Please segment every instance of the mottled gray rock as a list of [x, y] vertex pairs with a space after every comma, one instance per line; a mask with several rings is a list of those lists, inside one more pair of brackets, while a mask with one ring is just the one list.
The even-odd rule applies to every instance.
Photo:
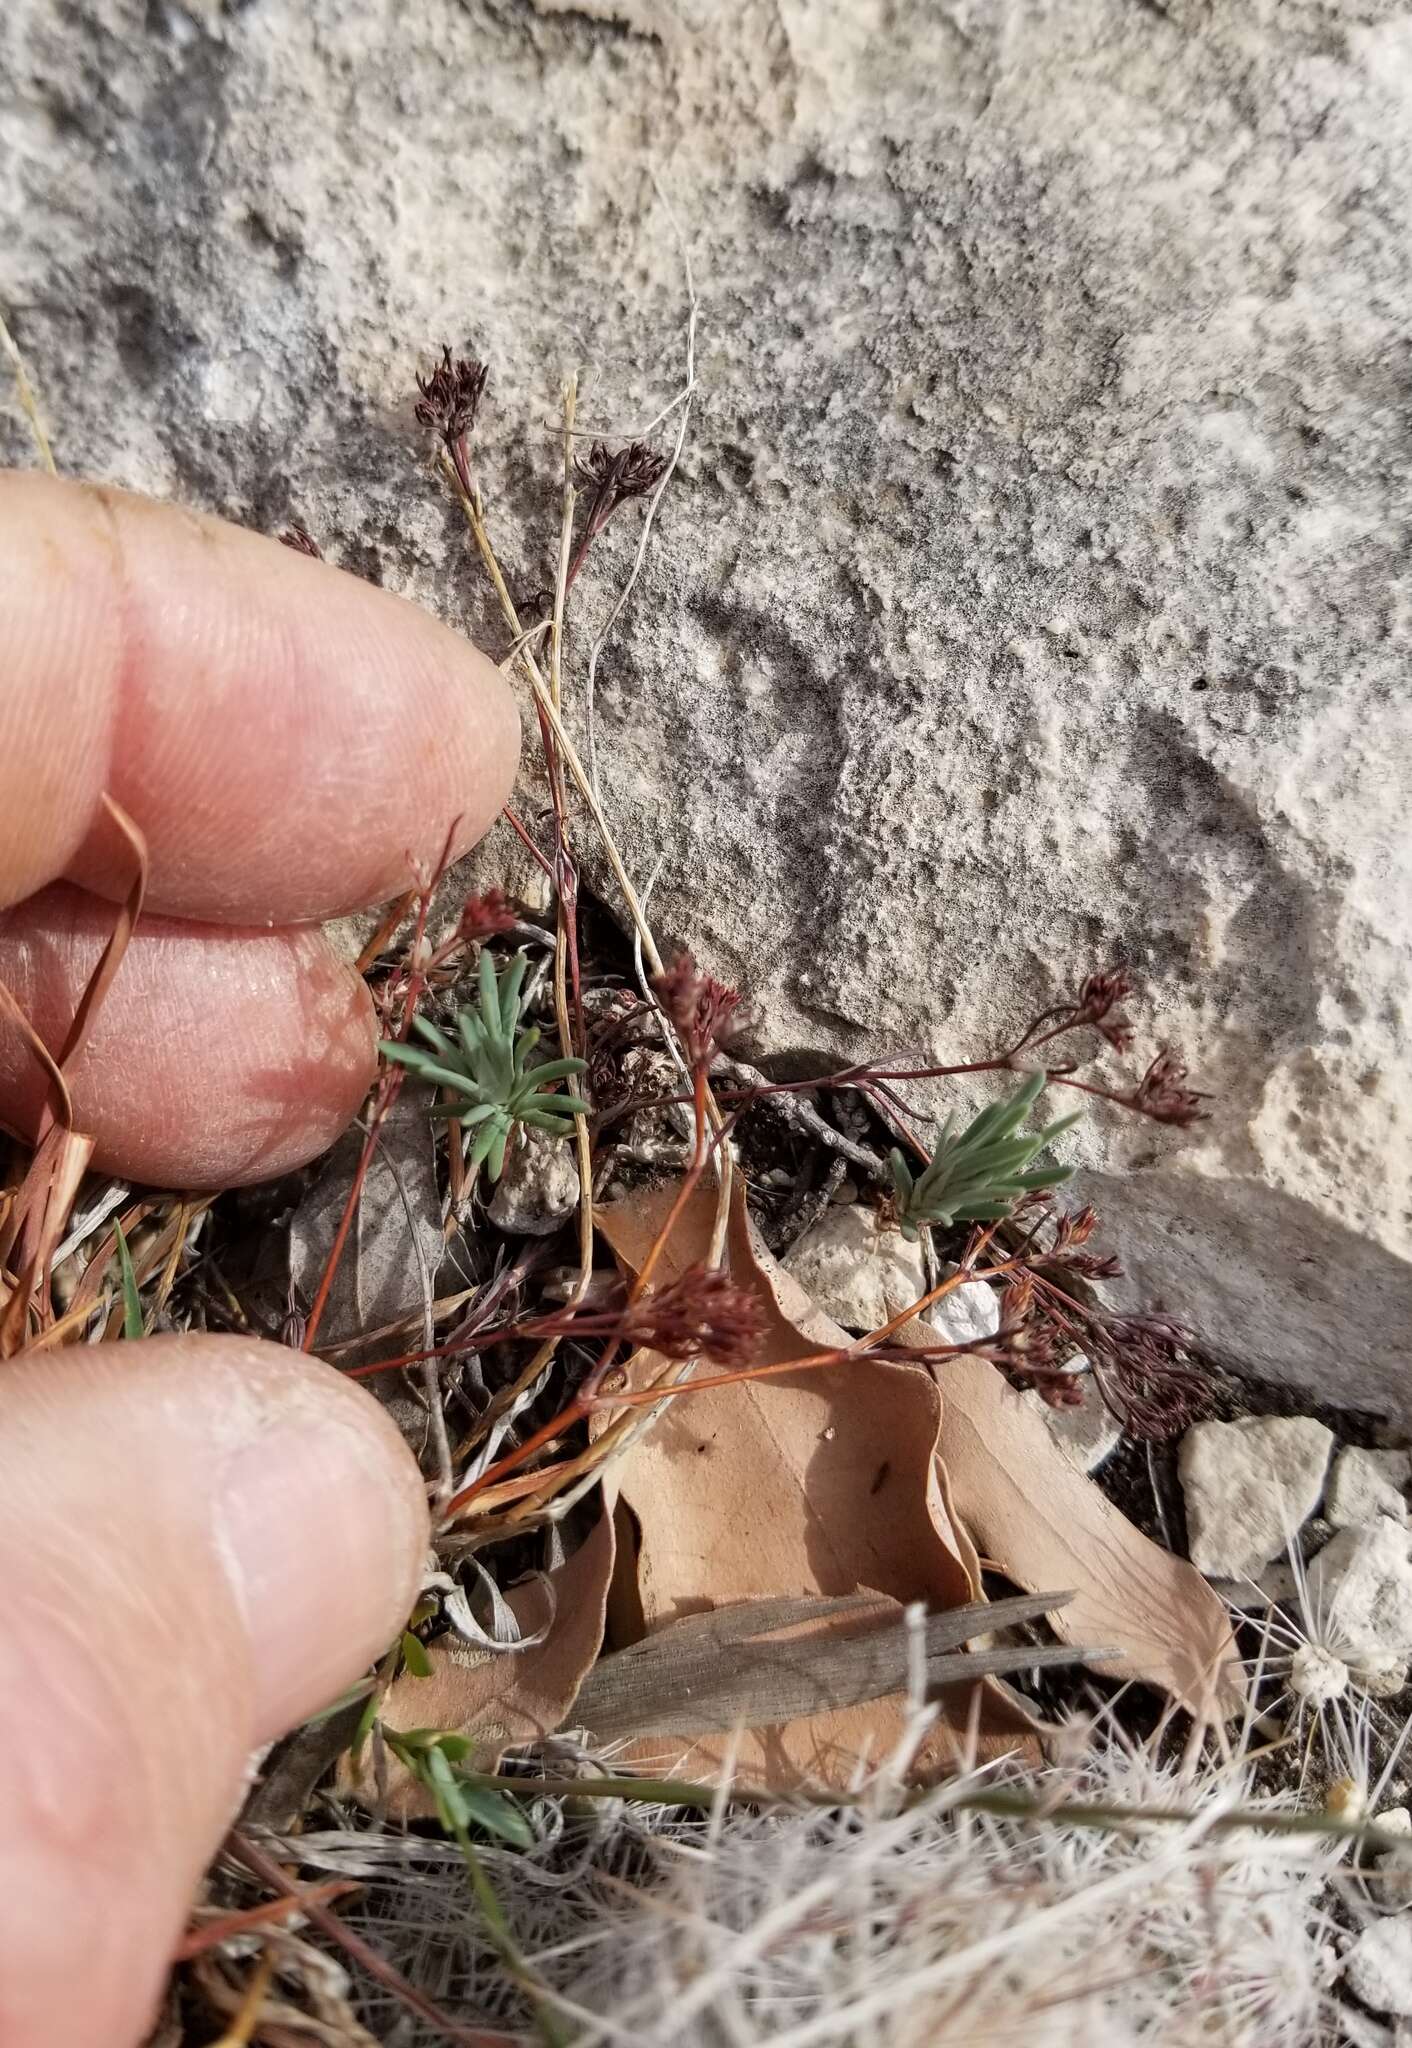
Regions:
[[905, 1238], [899, 1229], [880, 1225], [876, 1210], [862, 1204], [830, 1208], [791, 1248], [781, 1263], [824, 1313], [850, 1331], [865, 1332], [876, 1328], [928, 1291], [921, 1246]]
[[[1409, 426], [1404, 359], [1412, 303], [1406, 18], [1389, 0], [1034, 7], [1021, 0], [400, 0], [13, 0], [0, 19], [0, 297], [33, 366], [65, 468], [187, 498], [271, 531], [298, 517], [349, 567], [421, 598], [501, 652], [507, 641], [425, 464], [409, 406], [411, 368], [445, 337], [494, 360], [479, 468], [513, 582], [528, 595], [550, 576], [559, 379], [584, 369], [583, 420], [633, 426], [652, 417], [683, 375], [684, 244], [700, 291], [697, 413], [640, 590], [600, 668], [597, 723], [604, 799], [639, 882], [663, 860], [652, 902], [660, 928], [754, 990], [770, 1045], [970, 1053], [995, 1043], [1061, 982], [1121, 956], [1152, 988], [1159, 1032], [1183, 1043], [1218, 1102], [1196, 1134], [1129, 1125], [1096, 1108], [1070, 1143], [1139, 1293], [1186, 1315], [1220, 1357], [1405, 1412], [1412, 1297], [1404, 995], [1408, 955]], [[598, 551], [570, 648], [567, 715], [583, 736], [583, 650], [636, 544], [628, 516]], [[14, 415], [0, 451], [28, 459]], [[509, 858], [496, 834], [480, 873]]]
[[492, 1222], [509, 1233], [536, 1236], [549, 1236], [576, 1211], [581, 1196], [575, 1146], [564, 1138], [527, 1128], [522, 1130], [508, 1157], [487, 1209]]
[[1179, 1472], [1184, 1496], [1191, 1558], [1200, 1571], [1217, 1578], [1252, 1578], [1281, 1553], [1319, 1501], [1333, 1438], [1329, 1429], [1311, 1418], [1275, 1417], [1197, 1423], [1185, 1433], [1179, 1452]]
[[1330, 1473], [1324, 1507], [1325, 1517], [1334, 1528], [1369, 1526], [1381, 1515], [1400, 1523], [1408, 1522], [1408, 1506], [1401, 1490], [1412, 1477], [1412, 1458], [1406, 1450], [1368, 1450], [1350, 1446], [1337, 1457]]
[[1315, 1611], [1326, 1618], [1327, 1639], [1354, 1664], [1363, 1661], [1388, 1668], [1412, 1656], [1412, 1533], [1383, 1517], [1371, 1528], [1342, 1530], [1315, 1556], [1308, 1569], [1309, 1595]]

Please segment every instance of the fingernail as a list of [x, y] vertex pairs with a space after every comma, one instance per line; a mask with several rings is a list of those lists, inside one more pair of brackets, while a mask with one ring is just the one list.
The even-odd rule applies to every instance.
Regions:
[[367, 1419], [347, 1415], [280, 1423], [231, 1456], [225, 1471], [216, 1528], [251, 1643], [257, 1740], [270, 1740], [331, 1701], [383, 1652], [405, 1619], [415, 1596], [427, 1540], [427, 1521], [408, 1453], [371, 1402]]

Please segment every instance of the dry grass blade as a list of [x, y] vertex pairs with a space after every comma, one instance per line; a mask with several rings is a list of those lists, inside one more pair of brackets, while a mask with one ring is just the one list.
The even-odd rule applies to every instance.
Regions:
[[868, 1596], [840, 1600], [766, 1599], [728, 1606], [680, 1620], [599, 1661], [580, 1688], [572, 1719], [595, 1747], [648, 1735], [693, 1737], [784, 1722], [830, 1710], [854, 1707], [905, 1691], [919, 1667], [933, 1689], [981, 1676], [1078, 1661], [1073, 1648], [1022, 1646], [968, 1653], [960, 1648], [972, 1635], [1038, 1618], [1064, 1598], [1056, 1595], [969, 1606], [911, 1620], [900, 1604]]
[[279, 1895], [299, 1897], [307, 1918], [359, 1965], [444, 2038], [462, 2048], [508, 2048], [512, 2038], [493, 2031], [467, 2026], [452, 2018], [334, 1915], [326, 1906], [313, 1903], [273, 1858], [249, 1838], [235, 1832], [227, 1839], [226, 1852]]
[[133, 862], [133, 877], [116, 917], [112, 931], [83, 992], [61, 1052], [59, 1064], [66, 1071], [81, 1050], [94, 1019], [125, 956], [145, 898], [149, 866], [146, 836], [116, 801], [105, 793], [101, 800], [104, 813], [125, 844]]
[[40, 413], [36, 396], [29, 378], [24, 360], [6, 322], [0, 316], [0, 347], [10, 363], [14, 375], [18, 398], [43, 468], [52, 476], [58, 473], [50, 442]]

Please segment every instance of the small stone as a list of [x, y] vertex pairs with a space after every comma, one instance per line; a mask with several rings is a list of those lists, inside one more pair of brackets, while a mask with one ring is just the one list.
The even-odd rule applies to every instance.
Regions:
[[549, 1236], [577, 1209], [580, 1191], [575, 1148], [568, 1140], [531, 1129], [522, 1131], [506, 1163], [488, 1208], [490, 1220], [506, 1233], [534, 1236]]
[[838, 1184], [831, 1196], [832, 1204], [839, 1206], [848, 1206], [859, 1201], [860, 1191], [857, 1185], [852, 1179], [845, 1177]]
[[954, 1344], [969, 1343], [993, 1337], [1001, 1325], [1001, 1297], [983, 1281], [970, 1281], [943, 1297], [926, 1312], [926, 1319], [940, 1334], [944, 1342]]
[[831, 1208], [792, 1246], [782, 1263], [824, 1313], [849, 1330], [860, 1333], [873, 1330], [928, 1291], [921, 1245], [908, 1241], [898, 1229], [881, 1226], [876, 1211], [862, 1204]]
[[1379, 1919], [1364, 1929], [1344, 1960], [1344, 1978], [1350, 1989], [1374, 2012], [1401, 2017], [1412, 2017], [1412, 1918], [1398, 1915]]
[[1350, 1446], [1340, 1454], [1332, 1467], [1323, 1512], [1333, 1528], [1370, 1526], [1381, 1515], [1405, 1525], [1408, 1520], [1408, 1506], [1400, 1489], [1412, 1478], [1412, 1457], [1406, 1450], [1368, 1450]]
[[1393, 1882], [1380, 1888], [1385, 1896], [1406, 1901], [1409, 1896], [1409, 1879], [1412, 1875], [1412, 1812], [1405, 1806], [1392, 1806], [1374, 1816], [1373, 1825], [1382, 1836], [1399, 1838], [1394, 1845], [1376, 1854], [1373, 1859], [1374, 1867]]
[[1412, 1533], [1384, 1516], [1371, 1528], [1341, 1530], [1308, 1566], [1309, 1597], [1315, 1611], [1326, 1617], [1326, 1631], [1353, 1663], [1365, 1666], [1374, 1660], [1385, 1667], [1412, 1657]]
[[1077, 1359], [1070, 1362], [1069, 1369], [1082, 1376], [1083, 1402], [1074, 1406], [1057, 1408], [1050, 1407], [1033, 1391], [1025, 1396], [1026, 1401], [1040, 1409], [1049, 1430], [1072, 1463], [1087, 1474], [1096, 1471], [1123, 1441], [1123, 1427], [1101, 1397], [1092, 1374], [1085, 1371], [1086, 1360]]
[[1230, 1423], [1202, 1422], [1187, 1430], [1179, 1454], [1179, 1471], [1185, 1500], [1192, 1562], [1207, 1576], [1229, 1578], [1254, 1577], [1282, 1552], [1318, 1502], [1333, 1438], [1328, 1428], [1311, 1418], [1258, 1417]]

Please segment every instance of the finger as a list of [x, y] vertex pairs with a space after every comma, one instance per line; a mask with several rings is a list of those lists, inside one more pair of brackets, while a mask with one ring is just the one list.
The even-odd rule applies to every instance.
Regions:
[[423, 1491], [412, 1459], [380, 1409], [326, 1366], [255, 1340], [191, 1337], [81, 1350], [7, 1365], [0, 1398], [7, 1476], [0, 1503], [0, 2038], [10, 2048], [127, 2048], [142, 2037], [198, 1877], [238, 1806], [249, 1751], [336, 1697], [391, 1641], [415, 1598], [428, 1535]]
[[28, 474], [0, 476], [1, 617], [8, 650], [0, 708], [0, 902], [13, 901], [63, 873], [107, 895], [122, 895], [130, 878], [97, 825], [99, 796], [105, 786], [148, 835], [152, 860], [149, 908], [226, 922], [320, 919], [384, 900], [409, 886], [409, 858], [433, 865], [454, 823], [453, 854], [482, 836], [510, 791], [519, 748], [514, 702], [498, 669], [453, 632], [405, 601], [271, 541], [209, 518], [121, 493]]
[[[273, 931], [205, 926], [186, 921], [143, 917], [69, 1077], [78, 1128], [96, 1137], [95, 1166], [159, 1187], [223, 1188], [279, 1175], [323, 1151], [355, 1115], [376, 1071], [376, 1034], [371, 1001], [363, 982], [316, 926]], [[0, 915], [0, 977], [48, 1046], [58, 1049], [112, 927], [112, 908], [62, 882]], [[32, 1138], [44, 1102], [45, 1080], [17, 1027], [0, 1015], [0, 1123]]]

